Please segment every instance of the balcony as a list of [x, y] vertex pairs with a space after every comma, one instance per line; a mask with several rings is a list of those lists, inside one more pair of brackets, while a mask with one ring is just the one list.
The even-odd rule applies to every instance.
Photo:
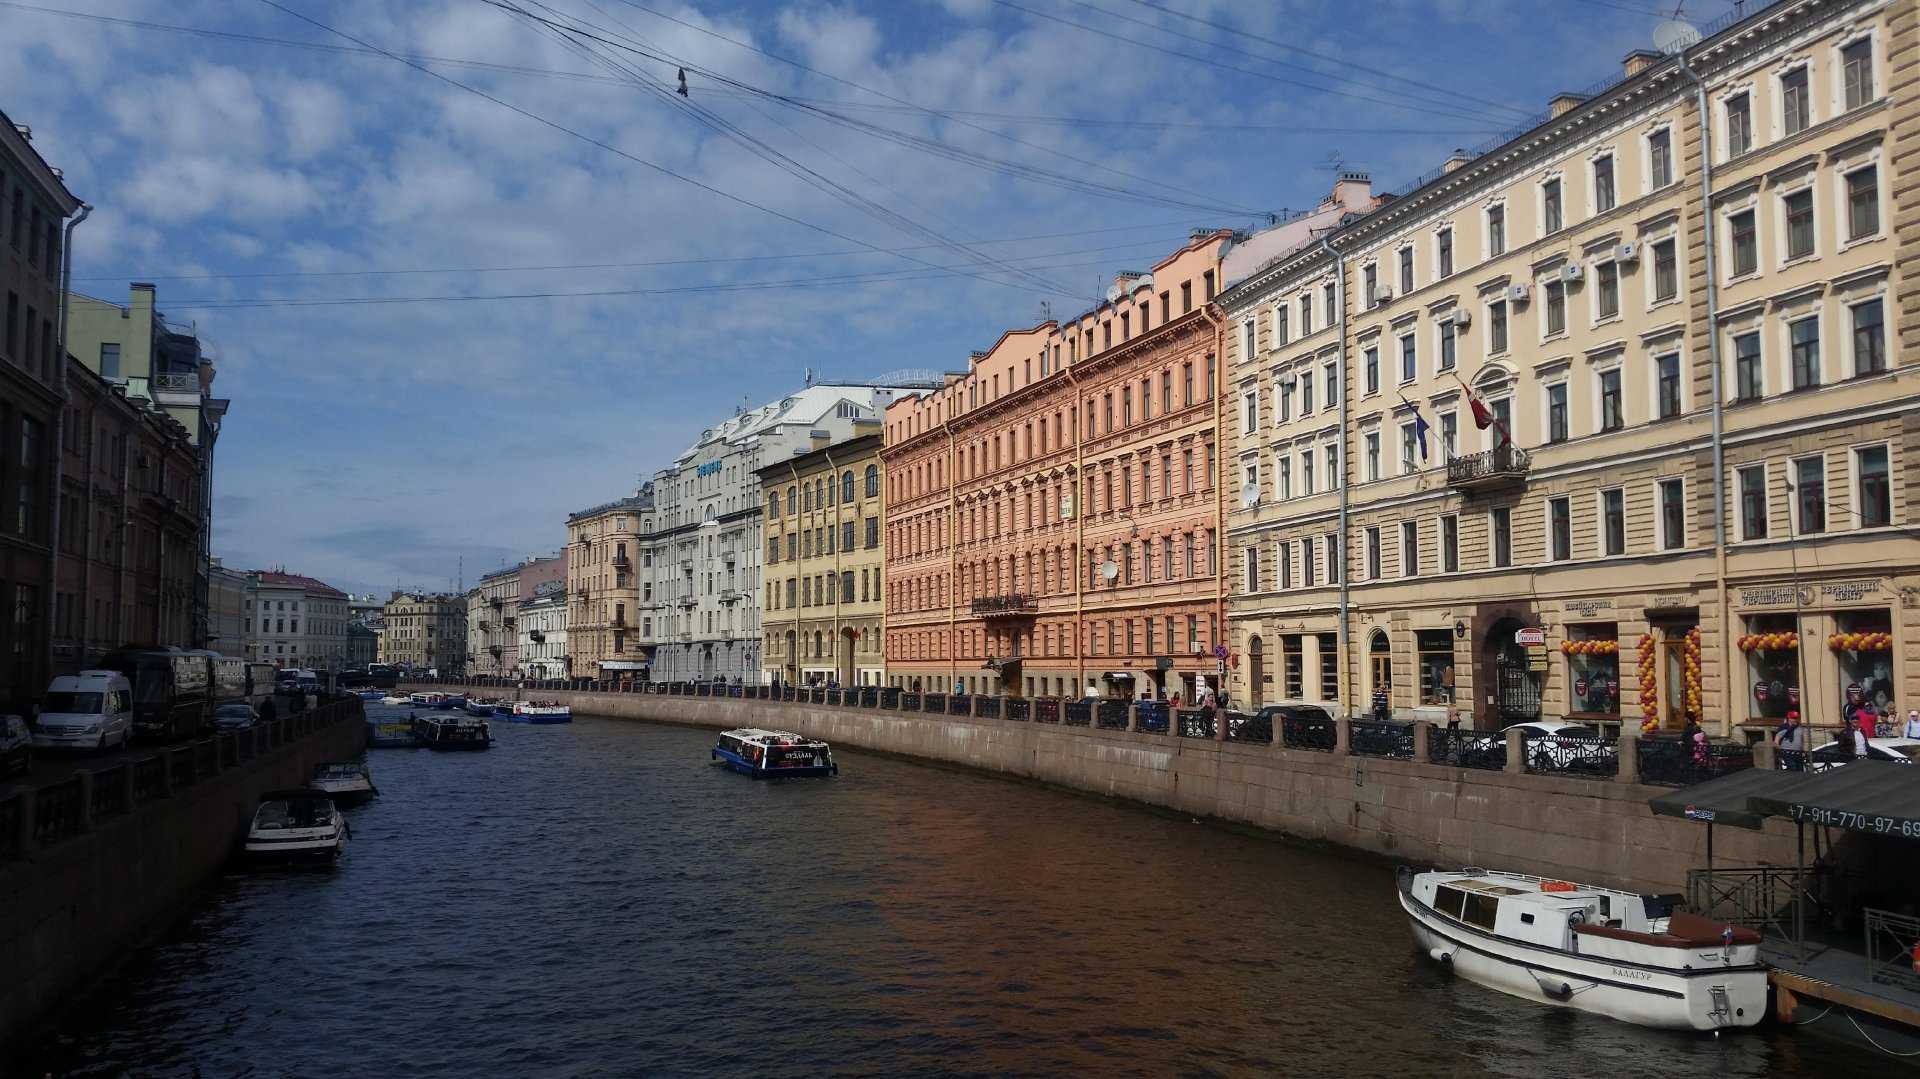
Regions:
[[697, 606], [697, 598], [691, 595], [685, 595], [676, 598], [673, 603], [682, 608], [691, 608]]
[[608, 624], [615, 629], [624, 629], [628, 627], [628, 623], [624, 613], [615, 613]]
[[721, 553], [721, 559], [725, 564], [732, 565], [736, 563], [737, 557], [737, 552], [733, 550], [726, 550]]
[[497, 611], [503, 607], [504, 603], [503, 598], [495, 596], [488, 599], [488, 605]]
[[1025, 618], [1034, 616], [1038, 611], [1037, 597], [1023, 594], [1006, 594], [1008, 595], [980, 597], [971, 601], [971, 612], [973, 616], [990, 619], [999, 618]]
[[679, 565], [683, 574], [692, 575], [694, 571], [694, 561], [690, 558], [681, 559]]
[[534, 630], [529, 632], [529, 640], [535, 643], [545, 643], [547, 638], [545, 633], [538, 630]]
[[1528, 474], [1530, 459], [1526, 452], [1509, 444], [1503, 444], [1491, 450], [1476, 454], [1453, 458], [1447, 462], [1448, 483], [1452, 487], [1465, 493], [1490, 491], [1523, 484]]
[[721, 591], [718, 596], [721, 603], [731, 603], [740, 601], [747, 598], [746, 592], [742, 590], [729, 588]]
[[197, 372], [166, 372], [153, 374], [150, 380], [150, 387], [159, 403], [178, 405], [197, 405], [202, 397], [201, 378]]
[[625, 570], [631, 568], [631, 562], [626, 554], [616, 553], [613, 558], [611, 564], [618, 570]]
[[517, 618], [511, 617], [507, 617], [502, 620], [502, 629], [511, 630], [517, 629]]

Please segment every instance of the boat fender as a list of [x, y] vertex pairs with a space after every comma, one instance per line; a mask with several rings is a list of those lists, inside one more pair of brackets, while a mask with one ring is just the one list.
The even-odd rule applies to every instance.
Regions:
[[1442, 966], [1451, 969], [1454, 954], [1449, 950], [1436, 947], [1430, 950], [1429, 954], [1431, 958]]

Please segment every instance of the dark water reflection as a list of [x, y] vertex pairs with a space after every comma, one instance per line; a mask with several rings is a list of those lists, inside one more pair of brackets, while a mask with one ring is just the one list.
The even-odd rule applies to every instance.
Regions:
[[498, 746], [481, 755], [376, 750], [371, 763], [383, 797], [353, 813], [354, 848], [335, 873], [229, 874], [188, 920], [141, 954], [32, 1051], [24, 1075], [504, 1076], [980, 1074], [1543, 1076], [1839, 1076], [1885, 1066], [1863, 1055], [1774, 1031], [1715, 1038], [1662, 1034], [1528, 1004], [1454, 981], [1414, 957], [1385, 863], [1294, 847], [1038, 787], [843, 751], [838, 780], [760, 783], [708, 767], [709, 731], [585, 719], [558, 728], [497, 724]]

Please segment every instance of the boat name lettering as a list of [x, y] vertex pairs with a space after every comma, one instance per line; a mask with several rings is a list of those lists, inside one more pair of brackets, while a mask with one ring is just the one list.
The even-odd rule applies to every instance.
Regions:
[[1615, 967], [1611, 967], [1611, 973], [1617, 977], [1642, 981], [1653, 981], [1652, 972]]

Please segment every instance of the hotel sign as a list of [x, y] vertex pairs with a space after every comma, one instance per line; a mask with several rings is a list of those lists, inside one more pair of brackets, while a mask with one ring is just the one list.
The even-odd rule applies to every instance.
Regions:
[[703, 477], [719, 473], [723, 467], [724, 462], [720, 460], [716, 460], [696, 466], [696, 477]]

